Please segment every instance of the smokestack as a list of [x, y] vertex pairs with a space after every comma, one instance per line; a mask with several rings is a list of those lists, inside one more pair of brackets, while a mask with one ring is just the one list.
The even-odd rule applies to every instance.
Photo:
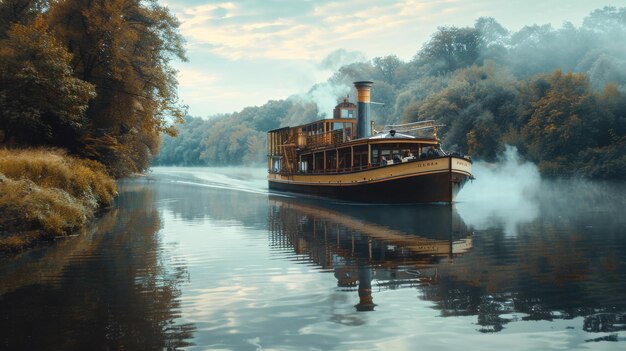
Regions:
[[354, 83], [357, 90], [357, 103], [358, 107], [357, 118], [357, 138], [366, 138], [371, 136], [371, 128], [370, 105], [370, 93], [373, 82], [369, 81], [359, 81]]

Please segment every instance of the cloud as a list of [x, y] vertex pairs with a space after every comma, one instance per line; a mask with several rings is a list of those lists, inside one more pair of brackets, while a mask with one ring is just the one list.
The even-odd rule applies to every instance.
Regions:
[[217, 80], [217, 76], [212, 73], [208, 73], [207, 71], [198, 69], [183, 68], [179, 70], [178, 77], [179, 87], [193, 87], [204, 84], [209, 84], [214, 82]]
[[181, 31], [191, 44], [208, 44], [214, 53], [231, 60], [260, 58], [283, 59], [319, 60], [336, 47], [350, 47], [350, 42], [357, 39], [363, 39], [369, 36], [389, 36], [389, 31], [410, 24], [418, 14], [436, 6], [437, 2], [406, 0], [402, 1], [388, 0], [373, 1], [365, 0], [346, 2], [321, 1], [313, 2], [290, 2], [288, 7], [284, 1], [259, 1], [217, 2], [174, 8], [182, 22]]
[[[494, 0], [358, 0], [349, 1], [327, 0], [303, 1], [277, 0], [234, 0], [230, 1], [198, 0], [160, 0], [159, 2], [169, 7], [182, 23], [180, 29], [187, 40], [187, 49], [190, 62], [183, 64], [197, 72], [204, 70], [214, 72], [216, 76], [187, 75], [181, 83], [180, 96], [188, 103], [193, 114], [202, 115], [236, 111], [246, 106], [261, 104], [269, 99], [284, 98], [293, 94], [304, 94], [313, 84], [325, 81], [333, 70], [343, 62], [360, 61], [353, 57], [363, 52], [368, 58], [393, 54], [404, 60], [410, 60], [440, 25], [471, 26], [479, 16], [492, 16], [509, 29], [533, 23], [561, 23], [564, 19], [582, 18], [592, 10], [602, 6], [594, 2], [578, 2], [574, 5], [571, 0], [557, 0], [549, 2], [534, 0], [512, 0], [503, 5]], [[548, 9], [560, 8], [556, 13]], [[348, 55], [342, 56], [341, 48]]]

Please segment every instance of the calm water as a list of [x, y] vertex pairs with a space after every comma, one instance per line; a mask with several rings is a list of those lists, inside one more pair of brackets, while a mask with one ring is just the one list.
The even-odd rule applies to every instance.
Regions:
[[456, 205], [369, 206], [267, 193], [263, 170], [161, 168], [144, 178], [122, 182], [117, 206], [83, 234], [14, 258], [0, 260], [0, 350], [152, 350], [156, 349], [293, 350], [417, 350], [520, 350], [585, 349], [622, 350], [626, 348], [626, 194], [625, 185], [576, 182], [541, 182], [533, 170], [476, 169], [479, 180], [467, 186]]

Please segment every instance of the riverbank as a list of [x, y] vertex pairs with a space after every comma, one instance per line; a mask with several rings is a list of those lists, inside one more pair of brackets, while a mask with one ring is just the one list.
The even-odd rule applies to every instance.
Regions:
[[87, 224], [100, 209], [110, 206], [117, 193], [115, 181], [108, 174], [104, 166], [96, 161], [77, 158], [57, 149], [0, 149], [0, 255], [19, 252], [34, 245], [40, 241], [50, 241], [73, 233]]

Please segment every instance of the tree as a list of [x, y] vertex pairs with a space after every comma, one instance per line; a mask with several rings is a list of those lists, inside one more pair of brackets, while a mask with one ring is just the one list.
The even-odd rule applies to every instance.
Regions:
[[20, 145], [49, 145], [64, 146], [67, 141], [82, 131], [86, 123], [85, 114], [89, 101], [95, 97], [94, 86], [74, 77], [70, 64], [71, 56], [59, 42], [49, 33], [45, 21], [40, 17], [31, 25], [14, 24], [7, 33], [8, 37], [0, 42], [0, 127], [4, 132], [4, 143]]
[[487, 59], [494, 60], [498, 62], [503, 62], [508, 51], [507, 48], [509, 46], [510, 32], [493, 18], [489, 17], [481, 17], [476, 20], [474, 28], [480, 33], [480, 49], [481, 61]]
[[532, 160], [539, 163], [540, 168], [546, 173], [553, 175], [570, 175], [576, 173], [576, 169], [572, 166], [581, 151], [591, 148], [607, 146], [611, 140], [609, 131], [614, 123], [614, 117], [592, 89], [586, 75], [579, 73], [570, 73], [564, 74], [559, 69], [550, 75], [543, 75], [531, 80], [529, 84], [539, 87], [533, 89], [536, 93], [530, 96], [530, 101], [524, 105], [531, 108], [520, 112], [525, 119], [521, 131], [528, 149], [527, 156]]
[[68, 48], [73, 55], [72, 64], [77, 77], [95, 85], [98, 97], [91, 103], [87, 112], [88, 125], [70, 148], [74, 152], [99, 160], [108, 165], [113, 175], [120, 176], [145, 170], [154, 154], [158, 151], [160, 133], [175, 133], [170, 122], [181, 122], [186, 109], [178, 103], [176, 72], [170, 65], [171, 59], [175, 57], [185, 61], [182, 36], [176, 31], [179, 23], [167, 8], [158, 5], [156, 0], [67, 0], [54, 3], [46, 15], [56, 35]]
[[514, 87], [515, 80], [508, 71], [488, 61], [484, 67], [474, 66], [460, 70], [454, 73], [443, 90], [430, 95], [418, 104], [417, 117], [421, 120], [434, 120], [447, 126], [440, 134], [447, 146], [458, 151], [491, 161], [495, 160], [499, 152], [503, 150], [502, 136], [510, 127], [517, 93]]
[[396, 55], [390, 55], [385, 57], [377, 57], [372, 60], [374, 68], [378, 71], [381, 78], [384, 82], [390, 85], [396, 85], [396, 76], [398, 69], [404, 64]]
[[416, 57], [422, 66], [428, 66], [427, 70], [429, 74], [443, 74], [475, 64], [480, 57], [480, 50], [481, 40], [480, 33], [477, 29], [468, 27], [462, 28], [452, 26], [450, 27], [439, 27], [437, 32], [432, 36], [431, 40], [424, 45]]
[[590, 30], [595, 32], [623, 36], [626, 32], [626, 7], [618, 8], [611, 6], [607, 6], [603, 8], [595, 10], [588, 16], [584, 19], [582, 28]]
[[8, 30], [10, 29], [13, 24], [22, 24], [24, 25], [29, 24], [40, 14], [41, 14], [48, 1], [44, 0], [4, 0], [0, 2], [0, 39], [6, 38]]

